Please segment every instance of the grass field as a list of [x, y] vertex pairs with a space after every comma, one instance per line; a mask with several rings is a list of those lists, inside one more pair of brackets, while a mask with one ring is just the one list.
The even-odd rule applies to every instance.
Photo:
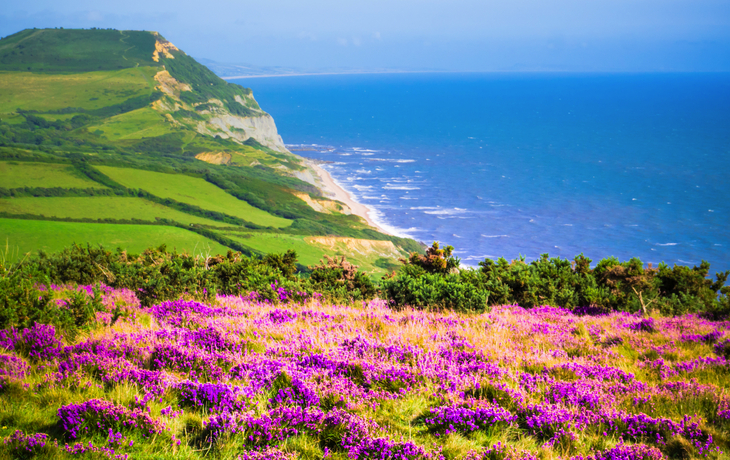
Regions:
[[107, 29], [86, 30], [78, 29], [27, 29], [10, 36], [5, 37], [0, 44], [0, 58], [4, 69], [17, 71], [60, 72], [69, 73], [151, 66], [155, 65], [152, 54], [157, 37], [146, 31], [123, 31]]
[[144, 199], [131, 197], [48, 197], [40, 198], [24, 197], [22, 198], [0, 199], [0, 212], [6, 212], [14, 214], [31, 214], [49, 217], [71, 218], [78, 219], [84, 218], [99, 219], [137, 219], [153, 221], [157, 218], [169, 219], [184, 224], [192, 223], [215, 226], [227, 225], [216, 221], [187, 214]]
[[117, 182], [127, 187], [143, 189], [159, 197], [172, 199], [210, 210], [232, 215], [259, 225], [281, 228], [291, 225], [291, 220], [274, 216], [262, 210], [253, 207], [244, 201], [238, 199], [202, 179], [181, 175], [176, 175], [133, 169], [99, 166], [99, 170]]
[[299, 264], [308, 265], [317, 264], [323, 257], [324, 252], [318, 248], [308, 244], [303, 240], [307, 236], [269, 233], [253, 233], [225, 232], [225, 236], [254, 249], [264, 252], [283, 253], [290, 249], [297, 252]]
[[3, 248], [7, 242], [11, 256], [18, 258], [29, 252], [36, 253], [40, 250], [51, 252], [58, 252], [74, 243], [83, 244], [89, 242], [93, 245], [100, 244], [111, 250], [121, 247], [131, 253], [138, 253], [149, 247], [157, 247], [165, 243], [170, 250], [175, 248], [180, 252], [211, 254], [225, 254], [229, 249], [223, 245], [194, 233], [180, 228], [163, 226], [75, 223], [11, 219], [0, 219], [0, 241]]
[[2, 179], [1, 186], [5, 188], [32, 187], [42, 187], [49, 188], [53, 187], [74, 188], [107, 188], [87, 178], [70, 165], [45, 163], [11, 162], [0, 162], [0, 176]]
[[77, 107], [90, 110], [121, 103], [132, 97], [150, 94], [154, 86], [152, 78], [158, 70], [154, 66], [113, 71], [90, 72], [79, 74], [50, 75], [27, 72], [0, 72], [0, 113], [14, 112], [18, 109], [46, 111], [71, 107]]
[[334, 245], [332, 248], [318, 244], [308, 242], [309, 236], [252, 232], [248, 233], [232, 232], [225, 232], [225, 236], [254, 249], [267, 253], [283, 253], [290, 249], [296, 251], [299, 263], [308, 266], [318, 264], [326, 254], [331, 257], [345, 255], [348, 261], [358, 266], [359, 270], [377, 278], [385, 274], [387, 270], [376, 266], [374, 262], [382, 256], [375, 252], [369, 253], [358, 253], [352, 250], [348, 250], [342, 245]]
[[124, 139], [140, 139], [146, 137], [153, 137], [163, 135], [171, 132], [170, 125], [161, 114], [149, 107], [145, 107], [105, 119], [104, 124], [88, 127], [89, 131], [101, 130], [108, 140], [114, 141]]

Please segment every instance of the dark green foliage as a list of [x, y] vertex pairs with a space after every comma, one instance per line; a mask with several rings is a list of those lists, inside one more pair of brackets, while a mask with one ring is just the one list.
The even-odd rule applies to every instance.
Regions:
[[175, 252], [168, 253], [164, 245], [156, 249], [148, 249], [135, 259], [130, 259], [120, 254], [118, 262], [112, 267], [115, 271], [113, 285], [119, 287], [125, 287], [134, 290], [142, 305], [147, 306], [179, 298], [184, 295], [203, 300], [214, 299], [216, 292], [215, 279], [200, 259], [188, 255]]
[[409, 259], [401, 261], [407, 265], [409, 265], [422, 268], [426, 274], [446, 274], [450, 273], [458, 267], [460, 262], [458, 258], [452, 256], [453, 246], [449, 246], [440, 250], [438, 242], [434, 242], [431, 247], [426, 250], [426, 254], [422, 255], [416, 252], [411, 253]]
[[[215, 299], [215, 294], [244, 295], [255, 291], [262, 297], [276, 302], [280, 299], [272, 284], [291, 293], [322, 293], [328, 297], [340, 299], [372, 299], [376, 293], [375, 287], [369, 277], [342, 259], [327, 266], [313, 268], [312, 277], [307, 279], [298, 275], [296, 254], [293, 250], [282, 254], [269, 254], [263, 257], [253, 253], [249, 256], [238, 252], [229, 251], [226, 255], [199, 257], [167, 251], [165, 246], [147, 249], [140, 255], [131, 255], [119, 250], [112, 252], [100, 247], [74, 245], [54, 254], [40, 253], [38, 257], [25, 262], [23, 270], [12, 279], [16, 287], [2, 291], [10, 278], [0, 278], [0, 289], [5, 307], [0, 310], [0, 323], [14, 325], [36, 320], [42, 322], [39, 316], [17, 316], [26, 310], [17, 307], [22, 303], [29, 306], [28, 311], [46, 311], [47, 300], [34, 288], [35, 284], [63, 284], [68, 283], [86, 285], [101, 284], [132, 289], [145, 306], [185, 296], [208, 300]], [[45, 322], [71, 328], [78, 320], [65, 323], [57, 319]], [[80, 309], [81, 324], [88, 321], [86, 314]]]
[[101, 302], [101, 291], [94, 287], [92, 295], [77, 291], [72, 293], [62, 308], [51, 298], [50, 293], [40, 287], [39, 283], [50, 284], [50, 279], [40, 268], [37, 263], [29, 263], [25, 261], [15, 264], [5, 264], [0, 261], [0, 329], [14, 327], [18, 329], [28, 328], [35, 323], [51, 324], [62, 330], [67, 336], [71, 337], [94, 321], [96, 312], [103, 311], [103, 306]]
[[359, 300], [370, 299], [374, 297], [376, 293], [376, 289], [369, 277], [364, 273], [357, 271], [358, 267], [351, 264], [346, 260], [345, 256], [341, 256], [340, 260], [325, 255], [326, 262], [320, 261], [321, 265], [316, 265], [310, 268], [312, 271], [309, 280], [315, 291], [322, 293], [326, 293], [331, 297], [338, 299], [348, 299]]
[[645, 267], [636, 257], [624, 263], [613, 257], [601, 260], [594, 269], [590, 268], [591, 260], [581, 254], [572, 260], [548, 257], [547, 253], [529, 264], [522, 258], [509, 262], [503, 258], [495, 261], [488, 259], [479, 263], [480, 270], [457, 270], [449, 260], [450, 249], [440, 250], [435, 242], [425, 256], [411, 255], [396, 275], [383, 280], [383, 293], [398, 306], [409, 305], [424, 308], [442, 307], [466, 311], [480, 311], [487, 305], [517, 304], [526, 308], [544, 305], [560, 306], [565, 308], [590, 307], [592, 311], [620, 311], [647, 313], [653, 309], [667, 315], [704, 312], [715, 317], [727, 317], [730, 313], [729, 288], [723, 287], [730, 272], [718, 273], [714, 282], [708, 278], [709, 264], [705, 261], [698, 267], [675, 266], [671, 268], [662, 263], [659, 268]]
[[160, 136], [150, 138], [146, 138], [135, 144], [132, 148], [136, 151], [141, 153], [156, 154], [183, 154], [184, 136], [183, 132], [176, 132], [174, 133], [170, 133]]
[[288, 250], [286, 253], [282, 254], [271, 253], [264, 257], [263, 262], [282, 273], [286, 278], [290, 278], [297, 272], [297, 256], [296, 252], [292, 250]]
[[461, 274], [448, 274], [444, 275], [432, 273], [415, 274], [406, 270], [400, 273], [395, 277], [382, 279], [382, 290], [385, 297], [392, 301], [396, 307], [409, 306], [419, 308], [438, 309], [449, 309], [457, 311], [479, 313], [485, 311], [488, 305], [489, 293], [473, 284]]
[[151, 32], [139, 31], [61, 29], [27, 29], [2, 39], [0, 46], [0, 66], [4, 70], [46, 72], [83, 72], [103, 70], [115, 70], [140, 66], [159, 66], [152, 59], [156, 39]]

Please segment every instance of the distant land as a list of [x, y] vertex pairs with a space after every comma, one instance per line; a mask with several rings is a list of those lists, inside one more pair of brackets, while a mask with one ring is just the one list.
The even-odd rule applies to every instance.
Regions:
[[408, 69], [386, 68], [306, 68], [275, 66], [258, 66], [251, 64], [241, 64], [221, 63], [209, 59], [201, 58], [196, 59], [224, 80], [230, 80], [240, 78], [271, 77], [288, 76], [319, 75], [339, 75], [362, 74], [407, 73], [442, 72], [449, 72], [442, 69]]

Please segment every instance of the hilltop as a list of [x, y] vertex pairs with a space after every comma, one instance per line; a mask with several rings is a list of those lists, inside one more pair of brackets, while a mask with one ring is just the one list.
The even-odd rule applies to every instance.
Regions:
[[324, 254], [343, 254], [374, 276], [393, 266], [395, 258], [421, 247], [414, 241], [383, 234], [349, 211], [348, 206], [325, 197], [317, 177], [304, 159], [288, 151], [278, 133], [273, 118], [258, 105], [250, 89], [224, 81], [156, 32], [106, 30], [28, 29], [0, 40], [0, 223], [0, 234], [16, 255], [38, 249], [53, 251], [74, 242], [100, 244], [133, 252], [161, 244], [210, 255], [232, 249], [250, 255], [295, 249], [303, 266], [316, 263]]

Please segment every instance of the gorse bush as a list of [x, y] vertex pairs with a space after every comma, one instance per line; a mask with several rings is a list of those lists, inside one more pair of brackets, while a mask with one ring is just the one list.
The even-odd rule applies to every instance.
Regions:
[[343, 255], [339, 260], [336, 258], [331, 258], [325, 255], [326, 262], [320, 261], [321, 265], [316, 265], [311, 268], [311, 273], [310, 282], [316, 291], [325, 293], [338, 300], [351, 298], [357, 300], [371, 299], [376, 295], [376, 290], [375, 286], [367, 275], [361, 272], [357, 271], [358, 267], [349, 263]]
[[551, 258], [546, 254], [528, 264], [523, 257], [509, 262], [504, 257], [495, 261], [488, 259], [480, 262], [478, 270], [458, 269], [459, 259], [451, 256], [453, 248], [440, 249], [437, 242], [424, 255], [412, 254], [398, 271], [382, 281], [382, 293], [397, 306], [412, 306], [422, 308], [446, 308], [462, 311], [482, 311], [489, 306], [515, 304], [528, 308], [544, 305], [560, 306], [566, 308], [588, 307], [597, 312], [621, 311], [647, 313], [652, 309], [666, 315], [679, 315], [687, 313], [702, 313], [718, 318], [730, 315], [730, 288], [724, 285], [730, 272], [717, 273], [715, 281], [708, 278], [710, 264], [703, 261], [699, 267], [669, 266], [662, 263], [657, 268], [645, 267], [637, 257], [623, 263], [614, 257], [603, 259], [591, 270], [591, 260], [581, 254], [572, 260]]
[[183, 297], [205, 301], [215, 299], [216, 294], [245, 295], [256, 291], [258, 298], [276, 302], [290, 297], [305, 298], [316, 292], [337, 301], [368, 300], [380, 296], [389, 300], [395, 306], [475, 312], [482, 312], [495, 305], [517, 304], [526, 308], [547, 305], [596, 312], [621, 311], [646, 314], [655, 311], [665, 315], [700, 313], [716, 319], [730, 316], [730, 287], [725, 286], [730, 271], [716, 274], [715, 280], [708, 278], [709, 263], [694, 267], [660, 265], [655, 268], [635, 258], [622, 263], [614, 257], [603, 259], [591, 268], [592, 261], [581, 254], [572, 260], [550, 257], [546, 254], [528, 264], [523, 257], [509, 262], [505, 259], [481, 261], [478, 269], [462, 269], [450, 246], [442, 249], [435, 243], [422, 254], [412, 253], [397, 271], [385, 276], [379, 285], [344, 258], [326, 258], [318, 264], [303, 270], [294, 251], [257, 257], [230, 251], [224, 255], [205, 257], [169, 251], [164, 245], [134, 254], [97, 247], [75, 245], [53, 254], [42, 253], [20, 263], [0, 265], [0, 327], [29, 327], [36, 322], [51, 324], [72, 333], [84, 327], [101, 307], [97, 295], [73, 294], [61, 310], [38, 286], [54, 284], [104, 285], [133, 290], [144, 307]]

